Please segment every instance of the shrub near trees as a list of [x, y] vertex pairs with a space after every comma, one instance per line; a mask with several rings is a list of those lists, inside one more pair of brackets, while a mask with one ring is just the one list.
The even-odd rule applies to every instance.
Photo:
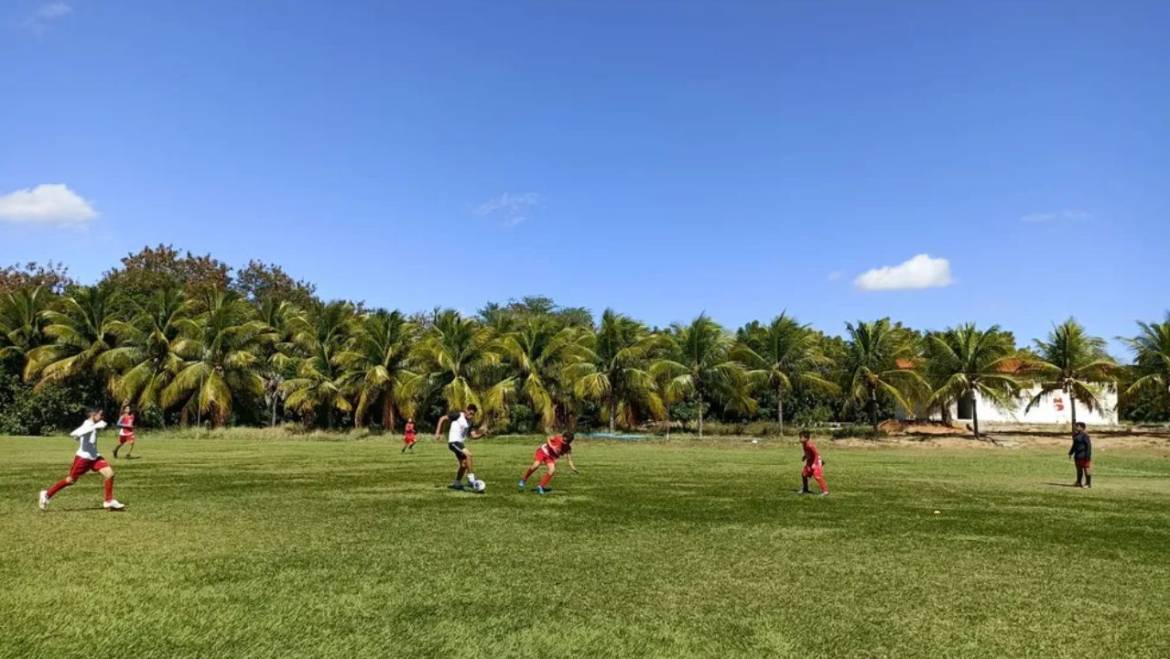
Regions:
[[668, 421], [700, 433], [764, 423], [781, 431], [787, 422], [877, 423], [897, 411], [922, 415], [974, 397], [1004, 405], [1015, 404], [1025, 387], [1040, 391], [1031, 404], [1056, 391], [1067, 392], [1073, 405], [1094, 409], [1106, 387], [1119, 389], [1122, 411], [1141, 421], [1170, 421], [1170, 315], [1161, 323], [1139, 323], [1139, 334], [1124, 341], [1133, 354], [1133, 365], [1120, 365], [1105, 352], [1104, 343], [1070, 318], [1026, 351], [997, 326], [962, 325], [920, 334], [887, 319], [846, 323], [844, 337], [826, 335], [785, 314], [730, 330], [702, 313], [691, 322], [656, 331], [628, 316], [607, 308], [596, 322], [589, 311], [538, 297], [488, 304], [474, 316], [441, 309], [423, 315], [365, 308], [360, 303], [319, 300], [311, 283], [296, 280], [279, 267], [253, 260], [238, 272], [208, 255], [193, 255], [162, 245], [129, 255], [91, 287], [72, 281], [62, 265], [23, 264], [0, 269], [0, 432], [37, 434], [68, 426], [85, 406], [135, 405], [146, 424], [260, 425], [291, 421], [310, 427], [400, 427], [407, 415], [427, 426], [444, 410], [478, 403], [493, 430], [575, 428], [633, 429]]

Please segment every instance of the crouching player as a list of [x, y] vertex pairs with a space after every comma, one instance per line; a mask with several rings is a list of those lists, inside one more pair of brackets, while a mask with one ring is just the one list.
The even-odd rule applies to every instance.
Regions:
[[571, 432], [565, 432], [564, 434], [551, 437], [535, 451], [533, 463], [520, 480], [518, 486], [521, 491], [525, 490], [527, 480], [544, 464], [547, 471], [540, 481], [535, 491], [541, 495], [552, 490], [548, 486], [555, 474], [557, 458], [565, 457], [570, 467], [575, 474], [579, 472], [574, 463], [571, 454], [571, 445], [575, 434]]
[[806, 431], [800, 431], [800, 437], [803, 450], [802, 489], [797, 493], [802, 494], [810, 494], [809, 480], [810, 476], [815, 479], [821, 491], [821, 496], [827, 496], [829, 492], [823, 473], [824, 464], [817, 449], [812, 443], [810, 433]]
[[118, 419], [117, 426], [119, 428], [118, 445], [114, 448], [113, 455], [117, 460], [119, 450], [126, 444], [130, 444], [126, 456], [127, 459], [132, 459], [132, 454], [135, 444], [135, 416], [132, 411], [131, 407], [128, 405], [123, 407], [122, 414]]
[[102, 419], [102, 410], [94, 410], [81, 426], [70, 433], [79, 443], [69, 475], [46, 490], [41, 491], [39, 497], [39, 506], [41, 510], [46, 510], [50, 500], [57, 492], [73, 484], [82, 476], [91, 471], [98, 471], [104, 477], [104, 498], [103, 509], [114, 511], [124, 510], [125, 506], [113, 498], [113, 488], [114, 470], [98, 452], [96, 442], [98, 430], [105, 428], [107, 424]]

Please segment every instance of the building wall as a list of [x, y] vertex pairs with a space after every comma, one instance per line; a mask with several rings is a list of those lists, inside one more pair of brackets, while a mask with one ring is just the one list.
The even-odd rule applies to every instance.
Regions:
[[[1025, 414], [1027, 404], [1035, 394], [1037, 390], [1025, 390], [1015, 408], [1001, 409], [983, 400], [977, 400], [979, 423], [1062, 424], [1071, 424], [1071, 410], [1068, 394], [1061, 392], [1055, 392], [1042, 399], [1030, 410]], [[1117, 425], [1117, 393], [1112, 391], [1104, 391], [1099, 397], [1104, 406], [1089, 413], [1083, 404], [1077, 404], [1077, 420], [1088, 425]], [[951, 412], [952, 418], [959, 422], [958, 405], [952, 405]]]

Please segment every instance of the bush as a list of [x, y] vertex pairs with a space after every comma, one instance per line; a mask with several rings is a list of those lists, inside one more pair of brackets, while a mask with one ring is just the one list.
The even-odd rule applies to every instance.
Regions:
[[65, 428], [71, 429], [78, 425], [91, 405], [88, 396], [79, 387], [68, 384], [47, 384], [39, 388], [25, 383], [12, 373], [0, 371], [0, 434], [29, 435], [48, 435]]

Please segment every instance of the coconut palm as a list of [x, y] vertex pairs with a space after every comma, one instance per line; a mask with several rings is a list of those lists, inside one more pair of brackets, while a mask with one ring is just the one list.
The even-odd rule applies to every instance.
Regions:
[[16, 289], [0, 295], [0, 360], [15, 356], [20, 357], [22, 367], [27, 354], [47, 340], [43, 330], [46, 324], [43, 312], [47, 310], [52, 300], [51, 291], [43, 286]]
[[493, 341], [492, 331], [471, 318], [465, 318], [454, 310], [437, 311], [423, 339], [414, 346], [415, 374], [405, 381], [405, 395], [415, 404], [429, 399], [437, 393], [450, 409], [461, 409], [472, 403], [483, 409], [486, 415], [500, 414], [506, 404], [508, 393], [514, 389], [515, 381], [510, 378], [498, 379], [497, 367], [501, 361], [501, 356]]
[[131, 321], [116, 321], [111, 330], [119, 338], [119, 346], [108, 351], [107, 360], [118, 374], [114, 380], [114, 394], [122, 401], [142, 409], [162, 409], [162, 393], [182, 367], [184, 360], [175, 348], [181, 336], [182, 322], [193, 312], [193, 305], [176, 286], [154, 291], [144, 304], [136, 304], [137, 311]]
[[118, 320], [114, 312], [119, 297], [111, 285], [104, 285], [76, 288], [67, 296], [59, 300], [58, 304], [42, 313], [45, 322], [44, 333], [52, 341], [28, 351], [24, 375], [26, 380], [38, 380], [38, 384], [60, 381], [71, 377], [91, 374], [104, 379], [107, 389], [112, 389], [114, 372], [109, 363], [102, 356], [118, 343], [114, 329]]
[[739, 332], [739, 342], [733, 350], [733, 356], [751, 369], [752, 376], [761, 379], [777, 393], [777, 417], [780, 433], [784, 433], [784, 397], [797, 386], [830, 393], [840, 390], [837, 385], [825, 377], [825, 371], [831, 362], [821, 349], [819, 336], [810, 328], [783, 313], [766, 326], [754, 321]]
[[672, 326], [674, 340], [678, 348], [679, 361], [661, 360], [653, 367], [655, 371], [669, 370], [671, 376], [666, 385], [666, 395], [673, 400], [689, 398], [696, 404], [699, 436], [703, 436], [705, 409], [708, 403], [716, 400], [724, 403], [729, 410], [750, 413], [755, 411], [756, 404], [749, 394], [749, 378], [743, 366], [731, 357], [734, 340], [720, 325], [704, 314], [700, 315], [689, 324]]
[[294, 303], [269, 296], [261, 300], [257, 306], [259, 317], [267, 329], [264, 335], [264, 349], [267, 359], [260, 369], [260, 375], [264, 383], [264, 401], [269, 413], [271, 427], [276, 425], [278, 404], [283, 400], [285, 392], [282, 383], [295, 376], [296, 358], [306, 356], [299, 348], [295, 340], [296, 333], [307, 323], [305, 311]]
[[566, 369], [566, 377], [573, 381], [574, 395], [583, 400], [594, 400], [603, 403], [607, 415], [609, 431], [614, 433], [619, 417], [627, 426], [632, 425], [643, 415], [661, 419], [665, 416], [665, 407], [652, 372], [656, 360], [666, 347], [663, 338], [650, 333], [644, 325], [628, 317], [607, 309], [603, 314], [599, 328], [594, 338], [595, 361], [573, 365]]
[[174, 350], [184, 360], [173, 380], [163, 389], [160, 402], [167, 409], [181, 404], [184, 421], [193, 411], [199, 422], [205, 413], [218, 426], [228, 421], [234, 404], [254, 401], [264, 394], [264, 384], [259, 372], [268, 326], [257, 318], [255, 309], [236, 292], [211, 289], [202, 294], [196, 315], [177, 320], [182, 335], [174, 342]]
[[394, 430], [396, 423], [397, 412], [406, 404], [403, 383], [413, 375], [407, 368], [410, 348], [415, 338], [416, 327], [399, 311], [377, 311], [362, 318], [348, 347], [338, 358], [345, 369], [349, 383], [358, 393], [354, 414], [354, 426], [361, 425], [369, 408], [381, 407], [383, 427]]
[[286, 407], [297, 411], [307, 418], [320, 412], [324, 413], [327, 427], [332, 428], [334, 412], [348, 413], [354, 409], [350, 399], [351, 387], [342, 363], [342, 354], [350, 338], [355, 321], [353, 306], [345, 301], [314, 305], [300, 322], [301, 326], [294, 336], [294, 342], [306, 356], [295, 359], [295, 376], [283, 383], [282, 388], [286, 395], [285, 402]]
[[570, 387], [566, 376], [575, 365], [589, 362], [594, 356], [589, 347], [590, 331], [581, 327], [560, 327], [552, 318], [536, 316], [525, 319], [517, 329], [502, 336], [497, 343], [501, 352], [507, 357], [516, 371], [516, 382], [519, 394], [541, 418], [542, 428], [547, 431], [552, 429], [565, 414], [570, 404]]
[[1144, 388], [1157, 390], [1166, 396], [1170, 396], [1170, 314], [1169, 312], [1162, 323], [1151, 323], [1139, 322], [1141, 333], [1136, 337], [1123, 339], [1135, 355], [1133, 370], [1136, 378], [1126, 390], [1126, 395], [1132, 395]]
[[927, 383], [915, 369], [914, 338], [908, 331], [891, 323], [887, 317], [873, 322], [846, 323], [848, 335], [846, 362], [847, 390], [850, 404], [866, 407], [875, 435], [878, 431], [878, 404], [880, 398], [886, 398], [905, 410], [913, 408], [910, 400], [916, 393], [927, 389]]
[[1027, 367], [1036, 378], [1039, 391], [1028, 403], [1025, 413], [1054, 391], [1062, 391], [1068, 394], [1070, 401], [1071, 420], [1075, 430], [1078, 400], [1091, 412], [1103, 406], [1100, 398], [1101, 388], [1114, 385], [1119, 368], [1106, 351], [1105, 342], [1102, 338], [1088, 335], [1084, 328], [1072, 317], [1050, 331], [1047, 341], [1036, 340], [1034, 344], [1035, 358], [1027, 360]]
[[967, 398], [972, 399], [973, 429], [976, 440], [980, 437], [978, 410], [979, 399], [985, 400], [1005, 409], [1015, 402], [1022, 384], [1014, 374], [1018, 360], [1012, 336], [995, 325], [981, 331], [971, 322], [936, 333], [929, 334], [926, 339], [930, 371], [936, 375], [939, 383], [930, 396], [930, 404], [947, 406], [953, 402]]

